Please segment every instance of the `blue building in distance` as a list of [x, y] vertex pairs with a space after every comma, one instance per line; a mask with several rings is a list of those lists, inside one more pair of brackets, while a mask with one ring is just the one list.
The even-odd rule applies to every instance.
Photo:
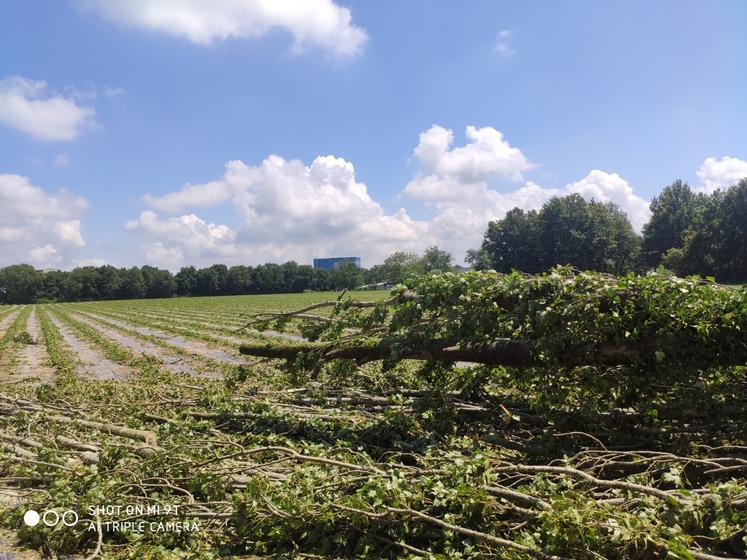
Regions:
[[313, 263], [313, 267], [316, 269], [331, 270], [337, 267], [342, 263], [347, 262], [353, 263], [356, 267], [361, 268], [361, 257], [331, 257], [329, 258], [314, 258]]

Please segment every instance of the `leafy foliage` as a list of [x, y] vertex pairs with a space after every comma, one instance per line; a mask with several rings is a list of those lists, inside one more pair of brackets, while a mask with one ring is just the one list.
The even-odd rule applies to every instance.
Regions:
[[[542, 367], [510, 370], [509, 374], [528, 383], [560, 384], [563, 399], [571, 388], [584, 392], [585, 398], [615, 404], [634, 398], [649, 397], [673, 385], [696, 383], [705, 372], [747, 361], [747, 290], [735, 291], [695, 277], [684, 279], [660, 274], [613, 276], [558, 267], [548, 273], [529, 277], [520, 273], [472, 272], [464, 274], [426, 275], [414, 278], [395, 290], [392, 299], [378, 304], [372, 311], [349, 300], [336, 304], [332, 322], [315, 322], [304, 332], [320, 340], [349, 347], [358, 344], [375, 345], [382, 340], [392, 348], [391, 360], [395, 361], [440, 340], [459, 345], [507, 339], [530, 341]], [[611, 347], [630, 353], [632, 363], [613, 367], [594, 365], [598, 349]], [[304, 367], [321, 367], [306, 359]]]
[[[317, 305], [330, 295], [259, 296], [65, 304], [36, 307], [47, 352], [58, 373], [53, 383], [37, 385], [0, 378], [0, 475], [4, 489], [22, 497], [24, 503], [3, 509], [0, 524], [14, 529], [22, 544], [48, 555], [75, 554], [113, 558], [386, 558], [630, 559], [743, 557], [747, 551], [745, 367], [713, 366], [694, 375], [675, 353], [653, 363], [645, 382], [651, 396], [615, 406], [595, 379], [604, 373], [617, 388], [628, 371], [558, 367], [555, 361], [580, 341], [616, 336], [642, 341], [651, 333], [692, 336], [688, 354], [703, 360], [702, 344], [734, 342], [732, 329], [744, 327], [744, 293], [691, 279], [681, 280], [658, 275], [618, 278], [560, 268], [539, 277], [497, 273], [443, 274], [412, 278], [384, 302], [365, 292], [368, 302], [343, 298], [306, 325], [287, 311]], [[156, 342], [155, 333], [178, 333], [185, 339], [219, 343], [216, 328], [235, 329], [246, 310], [287, 313], [276, 320], [296, 334], [301, 330], [330, 343], [386, 337], [402, 345], [423, 343], [431, 337], [533, 336], [542, 341], [547, 365], [535, 370], [455, 366], [435, 360], [358, 364], [339, 361], [322, 366], [316, 381], [266, 362], [219, 370], [206, 357], [186, 352], [180, 357], [204, 376], [174, 373], [156, 353], [138, 355], [90, 324], [107, 325], [126, 338]], [[103, 531], [100, 550], [95, 525], [126, 517], [112, 513], [89, 515], [88, 507], [104, 504], [160, 507], [161, 513], [135, 514], [132, 520], [196, 522], [197, 531]], [[97, 352], [130, 369], [126, 382], [94, 381], [77, 376], [74, 352], [56, 329], [57, 320]], [[77, 511], [84, 523], [74, 527], [26, 527], [21, 520], [26, 509]], [[32, 309], [25, 307], [14, 320], [12, 332], [22, 331]], [[604, 411], [584, 405], [592, 397], [604, 402]], [[619, 331], [632, 323], [639, 329], [627, 336]], [[240, 335], [247, 339], [266, 336], [253, 331]], [[179, 514], [162, 513], [178, 505]]]

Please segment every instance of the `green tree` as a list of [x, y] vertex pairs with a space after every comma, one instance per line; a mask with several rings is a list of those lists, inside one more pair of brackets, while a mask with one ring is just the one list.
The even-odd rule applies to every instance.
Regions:
[[224, 265], [213, 265], [210, 267], [201, 269], [197, 271], [196, 280], [195, 294], [200, 295], [217, 295], [221, 293], [225, 286], [228, 273], [228, 268]]
[[331, 273], [327, 270], [321, 269], [313, 269], [312, 280], [310, 286], [310, 290], [321, 291], [327, 291], [332, 289]]
[[747, 179], [742, 179], [738, 184], [726, 190], [718, 190], [707, 197], [704, 205], [695, 222], [685, 235], [684, 247], [679, 269], [673, 269], [680, 275], [690, 274], [711, 275], [721, 282], [747, 283]]
[[268, 263], [255, 268], [255, 281], [254, 286], [256, 293], [279, 293], [283, 291], [284, 283], [284, 276], [281, 266], [273, 263]]
[[105, 265], [100, 267], [96, 270], [97, 274], [97, 290], [100, 298], [107, 300], [116, 299], [120, 290], [122, 279], [120, 270], [110, 265]]
[[67, 299], [71, 301], [93, 301], [102, 299], [99, 290], [99, 275], [97, 269], [92, 266], [74, 268], [69, 274], [67, 283], [68, 297]]
[[363, 269], [364, 279], [364, 283], [367, 284], [381, 283], [386, 281], [385, 270], [384, 266], [380, 264], [371, 267], [367, 269]]
[[545, 270], [557, 265], [568, 264], [580, 269], [620, 274], [634, 269], [638, 256], [640, 242], [626, 216], [614, 203], [587, 202], [579, 194], [575, 193], [564, 197], [553, 197], [543, 206], [538, 214], [539, 233], [537, 250], [539, 254], [540, 270]]
[[41, 274], [41, 287], [39, 295], [39, 300], [54, 301], [65, 301], [69, 298], [66, 288], [66, 281], [68, 273], [58, 270], [51, 270]]
[[452, 268], [452, 258], [451, 254], [438, 248], [437, 245], [427, 248], [420, 260], [420, 265], [425, 272], [437, 271], [446, 272]]
[[182, 267], [179, 272], [175, 275], [176, 287], [176, 294], [182, 296], [188, 296], [196, 294], [197, 278], [197, 269], [193, 266], [189, 266], [187, 267]]
[[299, 265], [294, 261], [289, 261], [280, 266], [283, 274], [283, 281], [284, 285], [282, 291], [291, 293], [302, 292], [310, 287], [313, 280], [313, 268], [307, 265]]
[[239, 265], [233, 266], [228, 270], [225, 283], [225, 294], [230, 294], [235, 295], [251, 293], [253, 280], [253, 272], [251, 268], [244, 265]]
[[353, 289], [363, 285], [363, 271], [353, 263], [349, 262], [342, 262], [331, 270], [331, 279], [333, 288], [338, 290], [343, 289]]
[[122, 272], [122, 284], [120, 290], [119, 298], [124, 299], [137, 299], [145, 297], [146, 287], [144, 277], [139, 267], [132, 267]]
[[41, 274], [33, 266], [26, 264], [12, 265], [0, 270], [0, 302], [12, 304], [23, 304], [34, 303], [42, 286], [42, 281]]
[[466, 253], [465, 261], [470, 264], [473, 269], [478, 270], [486, 270], [491, 268], [490, 256], [487, 250], [482, 246], [478, 249], [468, 249]]
[[[508, 212], [503, 219], [490, 222], [481, 248], [482, 254], [476, 254], [471, 262], [479, 268], [491, 268], [500, 272], [508, 272], [515, 270], [531, 273], [539, 272], [543, 266], [539, 259], [538, 237], [539, 233], [538, 214], [534, 210], [527, 212], [519, 208], [514, 208]], [[486, 267], [479, 261], [487, 259]]]
[[401, 252], [395, 252], [386, 259], [382, 265], [383, 273], [386, 282], [397, 284], [403, 282], [408, 276], [422, 272], [422, 265], [420, 257], [413, 253]]
[[705, 203], [705, 196], [694, 193], [687, 183], [677, 180], [663, 190], [660, 195], [653, 198], [650, 205], [651, 217], [648, 223], [644, 225], [641, 252], [642, 265], [647, 268], [654, 268], [660, 264], [665, 254], [670, 249], [683, 247], [687, 230], [692, 227]]
[[145, 285], [145, 297], [152, 298], [166, 298], [171, 297], [175, 294], [176, 288], [176, 282], [170, 271], [146, 265], [141, 268], [142, 273]]
[[636, 265], [641, 241], [633, 230], [625, 213], [612, 203], [586, 202], [578, 193], [562, 197], [553, 197], [537, 212], [533, 211], [525, 212], [518, 208], [512, 210], [502, 219], [489, 224], [480, 250], [471, 252], [468, 256], [472, 262], [482, 268], [489, 267], [501, 272], [508, 272], [514, 269], [530, 273], [540, 272], [559, 264], [574, 266], [578, 268], [619, 274], [632, 270]]

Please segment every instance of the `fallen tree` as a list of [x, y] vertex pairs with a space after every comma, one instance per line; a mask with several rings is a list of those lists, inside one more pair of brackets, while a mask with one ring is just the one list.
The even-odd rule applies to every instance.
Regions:
[[[360, 362], [409, 359], [460, 361], [530, 368], [543, 365], [624, 365], [656, 363], [666, 366], [677, 363], [700, 367], [720, 364], [737, 365], [747, 363], [747, 290], [733, 290], [695, 277], [686, 279], [660, 275], [614, 277], [560, 267], [538, 276], [474, 272], [461, 276], [450, 274], [417, 278], [394, 290], [393, 297], [377, 303], [342, 300], [318, 303], [298, 311], [259, 313], [248, 326], [272, 324], [282, 329], [291, 320], [300, 320], [311, 342], [285, 344], [252, 342], [241, 345], [242, 354], [291, 360], [303, 353], [313, 354], [325, 360], [348, 359]], [[329, 317], [307, 313], [324, 307], [333, 308]]]
[[[362, 363], [383, 361], [386, 366], [405, 360], [419, 360], [447, 367], [459, 362], [532, 370], [536, 377], [568, 376], [568, 369], [590, 366], [605, 387], [633, 384], [638, 389], [671, 382], [690, 382], [711, 368], [747, 364], [747, 290], [736, 290], [694, 277], [684, 279], [660, 274], [615, 276], [560, 267], [534, 277], [519, 273], [499, 274], [492, 271], [420, 276], [394, 289], [391, 298], [375, 303], [340, 298], [294, 311], [261, 313], [248, 325], [281, 329], [297, 321], [309, 342], [245, 342], [240, 349], [243, 354], [285, 360], [290, 367], [310, 371], [314, 376], [325, 364], [343, 361]], [[332, 309], [329, 315], [310, 314], [325, 308]], [[585, 376], [577, 376], [585, 385], [594, 384]]]
[[[295, 343], [282, 345], [262, 342], [245, 343], [240, 347], [241, 353], [261, 357], [294, 360], [301, 354], [317, 355], [324, 360], [345, 359], [363, 363], [394, 358], [401, 359], [434, 360], [453, 363], [463, 362], [520, 367], [539, 367], [545, 365], [539, 348], [531, 340], [518, 340], [502, 339], [489, 342], [469, 342], [454, 340], [432, 340], [418, 346], [404, 348], [395, 341], [370, 339], [343, 344], [324, 342]], [[629, 365], [655, 358], [654, 354], [661, 345], [611, 342], [595, 346], [587, 345], [568, 353], [556, 361], [568, 366], [591, 365]]]

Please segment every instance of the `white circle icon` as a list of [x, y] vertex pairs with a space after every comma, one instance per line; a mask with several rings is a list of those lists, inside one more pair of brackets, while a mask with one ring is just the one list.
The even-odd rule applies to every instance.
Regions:
[[78, 517], [77, 513], [71, 510], [68, 510], [62, 514], [61, 519], [63, 524], [69, 527], [75, 526], [78, 521]]
[[[59, 523], [60, 517], [56, 511], [52, 510], [46, 510], [43, 515], [43, 521], [46, 526], [51, 527], [55, 526]], [[52, 515], [54, 516], [54, 521], [50, 520]]]
[[39, 513], [33, 510], [28, 510], [23, 517], [24, 523], [28, 526], [32, 527], [37, 525], [40, 521], [40, 517]]

